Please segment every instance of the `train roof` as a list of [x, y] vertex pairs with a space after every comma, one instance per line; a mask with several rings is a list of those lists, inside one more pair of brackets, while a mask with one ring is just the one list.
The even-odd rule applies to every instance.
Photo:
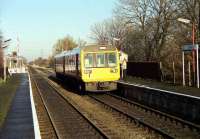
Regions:
[[105, 45], [91, 44], [92, 45], [88, 45], [81, 47], [77, 47], [71, 50], [64, 51], [59, 54], [55, 55], [55, 58], [66, 56], [71, 55], [80, 54], [80, 52], [81, 50], [86, 51], [102, 51], [109, 50], [113, 51], [117, 50], [117, 48], [111, 45]]
[[94, 44], [90, 44], [92, 45], [88, 45], [82, 48], [83, 51], [103, 51], [108, 50], [115, 51], [116, 50], [116, 46], [115, 48], [114, 46], [109, 44], [104, 45]]
[[80, 47], [77, 47], [71, 50], [64, 51], [56, 55], [55, 54], [55, 58], [66, 56], [71, 55], [79, 54], [81, 49]]

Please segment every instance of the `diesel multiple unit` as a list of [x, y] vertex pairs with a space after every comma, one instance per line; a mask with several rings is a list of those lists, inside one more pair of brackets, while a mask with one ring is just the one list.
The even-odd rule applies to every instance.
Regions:
[[60, 78], [70, 79], [69, 80], [69, 81], [74, 83], [78, 88], [80, 92], [84, 92], [85, 90], [90, 91], [109, 91], [114, 90], [118, 87], [117, 86], [115, 81], [119, 80], [120, 76], [120, 75], [119, 52], [116, 47], [115, 47], [111, 45], [89, 45], [87, 46], [74, 48], [74, 49], [69, 51], [65, 51], [55, 56], [55, 68], [56, 76]]

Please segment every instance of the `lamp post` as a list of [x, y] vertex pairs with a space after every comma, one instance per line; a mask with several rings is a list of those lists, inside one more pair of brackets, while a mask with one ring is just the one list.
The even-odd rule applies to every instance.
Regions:
[[[5, 55], [3, 60], [4, 62], [4, 82], [6, 82], [6, 67], [7, 63], [6, 65], [7, 60], [6, 62], [6, 57]], [[1, 47], [4, 49], [7, 48], [9, 45], [2, 44], [5, 45]], [[6, 43], [12, 40], [10, 39], [6, 40], [3, 42]]]
[[[197, 88], [199, 88], [199, 63], [198, 54], [199, 50], [198, 45], [195, 45], [195, 22], [192, 22], [192, 43], [193, 47], [192, 52], [192, 65], [194, 77], [194, 83], [195, 81], [195, 47], [196, 49], [197, 63], [196, 65], [197, 67], [196, 66], [197, 70], [196, 68], [197, 76], [196, 74], [197, 78]], [[182, 18], [178, 18], [177, 20], [184, 23], [189, 24], [191, 23], [191, 20], [186, 19]]]
[[[115, 42], [119, 42], [120, 40], [120, 38], [113, 38], [113, 45], [116, 45]], [[121, 48], [120, 47], [120, 49], [121, 49]]]

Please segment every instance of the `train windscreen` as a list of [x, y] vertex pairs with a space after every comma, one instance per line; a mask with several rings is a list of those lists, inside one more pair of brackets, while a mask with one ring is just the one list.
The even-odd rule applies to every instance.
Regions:
[[117, 65], [117, 60], [116, 53], [114, 52], [110, 53], [89, 53], [85, 54], [84, 61], [85, 68], [93, 68], [91, 67], [96, 68], [111, 67], [116, 67]]
[[108, 67], [115, 67], [116, 65], [116, 53], [109, 53], [107, 54], [108, 60]]
[[90, 68], [93, 67], [93, 54], [91, 53], [89, 53], [85, 55], [84, 64], [86, 68]]
[[98, 54], [97, 52], [96, 57], [96, 67], [105, 67], [105, 54], [104, 53], [100, 53]]

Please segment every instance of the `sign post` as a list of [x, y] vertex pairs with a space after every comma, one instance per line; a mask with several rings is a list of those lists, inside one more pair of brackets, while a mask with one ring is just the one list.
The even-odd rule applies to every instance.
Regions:
[[197, 68], [197, 88], [199, 88], [199, 47], [197, 43], [196, 47], [196, 51], [197, 61], [197, 66], [196, 64]]
[[[185, 83], [184, 79], [185, 80], [184, 65], [184, 52], [187, 51], [194, 53], [196, 49], [196, 60], [197, 58], [196, 65], [196, 75], [193, 76], [196, 76], [196, 84], [198, 89], [199, 87], [199, 48], [198, 44], [194, 44], [196, 45], [184, 45], [182, 49], [182, 53], [183, 67], [183, 86], [185, 84], [184, 81]], [[195, 68], [195, 65], [194, 66]]]
[[184, 56], [184, 50], [182, 53], [182, 73], [183, 71], [182, 75], [183, 77], [182, 76], [183, 80], [183, 86], [185, 86], [185, 69]]

